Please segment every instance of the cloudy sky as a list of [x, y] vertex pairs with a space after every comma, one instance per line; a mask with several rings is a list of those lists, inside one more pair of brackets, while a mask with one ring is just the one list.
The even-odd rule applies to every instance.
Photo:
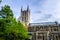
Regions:
[[1, 10], [1, 6], [8, 5], [10, 6], [13, 11], [14, 15], [16, 18], [17, 20], [20, 15], [20, 11], [22, 5], [23, 6], [23, 10], [26, 10], [27, 6], [28, 5], [29, 5], [30, 11], [30, 22], [32, 23], [36, 22], [34, 23], [43, 22], [52, 22], [56, 21], [60, 22], [60, 0], [2, 0], [2, 4], [1, 2], [0, 7]]

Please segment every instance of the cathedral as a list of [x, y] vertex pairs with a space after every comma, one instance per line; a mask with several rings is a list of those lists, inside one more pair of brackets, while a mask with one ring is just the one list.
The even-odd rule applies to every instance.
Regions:
[[37, 23], [30, 23], [30, 10], [28, 5], [27, 10], [22, 10], [22, 7], [21, 10], [21, 15], [18, 19], [18, 21], [22, 22], [24, 24], [28, 31], [29, 35], [31, 35], [29, 39], [32, 40], [60, 40], [60, 24], [59, 23], [55, 21], [56, 22], [49, 22]]

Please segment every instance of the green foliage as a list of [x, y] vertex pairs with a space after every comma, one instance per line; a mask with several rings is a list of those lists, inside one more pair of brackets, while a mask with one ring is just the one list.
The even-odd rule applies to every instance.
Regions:
[[9, 18], [13, 18], [13, 13], [11, 9], [10, 10], [10, 6], [4, 5], [6, 6], [2, 7], [1, 11], [5, 12], [6, 17]]
[[28, 36], [27, 30], [26, 29], [22, 23], [15, 21], [17, 20], [13, 17], [13, 13], [11, 9], [10, 10], [10, 6], [6, 5], [3, 7], [2, 8], [0, 12], [0, 39], [3, 40], [25, 40]]
[[1, 2], [3, 0], [0, 0], [0, 4]]

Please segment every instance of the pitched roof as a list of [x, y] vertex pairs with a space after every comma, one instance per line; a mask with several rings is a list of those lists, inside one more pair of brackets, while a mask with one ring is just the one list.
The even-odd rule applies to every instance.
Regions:
[[30, 23], [29, 26], [33, 26], [44, 25], [56, 25], [56, 23], [54, 22], [45, 22], [41, 23]]

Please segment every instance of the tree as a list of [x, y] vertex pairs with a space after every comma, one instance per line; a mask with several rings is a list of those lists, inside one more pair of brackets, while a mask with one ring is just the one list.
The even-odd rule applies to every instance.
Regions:
[[0, 4], [1, 2], [3, 0], [0, 0]]
[[26, 29], [22, 23], [16, 21], [16, 19], [14, 17], [12, 10], [11, 11], [10, 6], [6, 5], [3, 7], [2, 8], [0, 12], [0, 39], [7, 40], [25, 40], [28, 36], [27, 30]]

